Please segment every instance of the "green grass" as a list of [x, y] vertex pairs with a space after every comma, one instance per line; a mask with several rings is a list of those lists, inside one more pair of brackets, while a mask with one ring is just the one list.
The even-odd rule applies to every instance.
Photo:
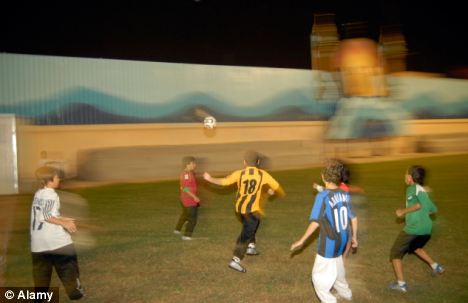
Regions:
[[[291, 257], [288, 246], [302, 235], [308, 224], [308, 218], [314, 197], [312, 182], [319, 180], [319, 169], [273, 172], [288, 194], [283, 198], [269, 201], [266, 206], [266, 215], [257, 233], [259, 256], [246, 258], [244, 263], [249, 271], [244, 275], [227, 268], [241, 225], [233, 214], [234, 190], [200, 185], [200, 195], [203, 201], [194, 235], [200, 239], [185, 243], [172, 233], [180, 211], [178, 199], [178, 184], [174, 182], [135, 184], [123, 184], [75, 190], [90, 205], [88, 210], [82, 208], [79, 214], [87, 224], [81, 231], [91, 230], [97, 244], [91, 248], [78, 247], [82, 281], [87, 291], [87, 302], [318, 302], [311, 284], [310, 275], [317, 243], [315, 239], [298, 254]], [[468, 155], [460, 155], [352, 165], [353, 183], [365, 189], [367, 197], [355, 202], [355, 209], [360, 221], [360, 247], [356, 255], [351, 255], [346, 261], [347, 277], [353, 292], [354, 302], [468, 302], [467, 280], [468, 234], [464, 224], [468, 219]], [[394, 293], [386, 288], [395, 279], [388, 257], [390, 247], [403, 225], [395, 219], [394, 210], [405, 205], [403, 172], [411, 164], [423, 164], [429, 171], [428, 185], [433, 189], [433, 197], [440, 210], [434, 223], [433, 237], [426, 247], [429, 254], [446, 266], [446, 274], [433, 278], [430, 274], [430, 268], [414, 256], [406, 256], [403, 261], [405, 273], [410, 288], [407, 294]], [[6, 286], [32, 286], [28, 230], [31, 195], [20, 195], [7, 200], [16, 202], [7, 258]], [[65, 216], [71, 205], [63, 200], [62, 212]], [[61, 302], [68, 302], [62, 287]], [[53, 286], [61, 285], [54, 274]], [[74, 200], [72, 195], [68, 196], [64, 200]]]

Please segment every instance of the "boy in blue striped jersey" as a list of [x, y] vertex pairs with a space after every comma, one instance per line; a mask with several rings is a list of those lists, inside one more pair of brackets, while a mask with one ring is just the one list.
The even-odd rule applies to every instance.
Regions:
[[297, 241], [292, 244], [290, 250], [294, 251], [302, 247], [305, 241], [315, 232], [317, 228], [320, 228], [317, 253], [312, 271], [312, 281], [317, 295], [322, 302], [331, 303], [337, 302], [337, 298], [329, 291], [333, 288], [337, 291], [338, 296], [348, 300], [352, 299], [352, 293], [346, 280], [345, 275], [345, 270], [342, 258], [350, 234], [348, 231], [352, 226], [352, 247], [356, 249], [358, 245], [357, 236], [357, 231], [358, 221], [351, 208], [350, 199], [350, 194], [340, 189], [339, 186], [341, 180], [342, 164], [338, 161], [331, 159], [322, 172], [322, 179], [325, 185], [325, 190], [317, 194], [310, 216], [310, 224], [302, 237]]

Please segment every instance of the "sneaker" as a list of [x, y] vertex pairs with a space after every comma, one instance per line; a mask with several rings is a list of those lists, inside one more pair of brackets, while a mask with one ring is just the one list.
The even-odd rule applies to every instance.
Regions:
[[260, 254], [256, 251], [256, 249], [254, 248], [247, 248], [246, 255], [250, 255], [252, 256]]
[[236, 262], [235, 260], [231, 260], [228, 266], [233, 269], [240, 272], [245, 273], [246, 271], [246, 269], [239, 263], [241, 262]]
[[393, 290], [396, 290], [401, 292], [406, 293], [408, 289], [407, 284], [408, 283], [404, 283], [404, 285], [401, 285], [397, 282], [393, 282], [395, 283], [390, 284], [389, 288]]
[[180, 235], [181, 233], [182, 232], [178, 230], [174, 230], [173, 233], [177, 235]]
[[186, 236], [182, 236], [182, 240], [187, 241], [189, 241], [193, 239], [192, 237]]
[[248, 246], [247, 250], [246, 251], [246, 255], [250, 255], [252, 256], [260, 254], [257, 251], [254, 243], [250, 243]]
[[432, 275], [435, 276], [439, 274], [441, 274], [445, 272], [445, 268], [439, 264], [438, 264], [436, 268], [434, 270], [433, 268]]

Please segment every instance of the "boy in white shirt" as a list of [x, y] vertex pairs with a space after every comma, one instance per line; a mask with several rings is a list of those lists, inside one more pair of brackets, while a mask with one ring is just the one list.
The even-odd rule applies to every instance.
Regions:
[[53, 267], [65, 287], [68, 297], [72, 300], [77, 300], [82, 298], [84, 294], [79, 278], [79, 272], [77, 256], [70, 234], [77, 231], [74, 219], [60, 216], [60, 200], [58, 195], [55, 190], [61, 184], [60, 171], [52, 167], [41, 167], [36, 171], [36, 175], [42, 183], [43, 187], [36, 192], [32, 203], [31, 212], [31, 222], [30, 226], [32, 259], [33, 265], [33, 276], [35, 287], [37, 291], [48, 291], [50, 284]]

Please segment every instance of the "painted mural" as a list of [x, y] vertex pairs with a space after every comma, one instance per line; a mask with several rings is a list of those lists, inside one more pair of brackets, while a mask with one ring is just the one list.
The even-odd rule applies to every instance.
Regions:
[[[340, 103], [345, 102], [345, 98], [340, 98], [338, 93], [329, 91], [338, 89], [324, 80], [331, 77], [311, 70], [183, 64], [117, 60], [4, 54], [0, 54], [0, 113], [14, 114], [19, 118], [25, 119], [36, 125], [101, 124], [126, 123], [186, 123], [203, 121], [203, 112], [215, 116], [219, 122], [250, 121], [297, 121], [328, 120], [332, 118]], [[414, 118], [468, 118], [468, 81], [436, 78], [399, 78], [388, 78], [393, 97], [371, 102], [389, 102]]]

